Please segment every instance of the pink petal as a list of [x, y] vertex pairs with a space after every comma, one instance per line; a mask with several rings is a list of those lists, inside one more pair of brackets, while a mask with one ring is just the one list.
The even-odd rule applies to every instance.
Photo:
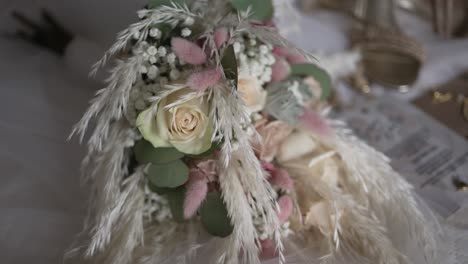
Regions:
[[302, 121], [306, 128], [310, 129], [312, 132], [317, 134], [321, 136], [326, 136], [330, 134], [331, 130], [331, 129], [323, 118], [317, 113], [308, 109], [306, 109], [300, 119]]
[[179, 59], [190, 64], [197, 65], [202, 64], [206, 62], [207, 57], [204, 51], [197, 44], [182, 38], [174, 37], [171, 41], [171, 45], [173, 50]]
[[203, 178], [197, 177], [192, 177], [189, 181], [186, 186], [187, 189], [184, 204], [184, 218], [188, 219], [194, 216], [202, 203], [206, 197], [208, 190], [208, 186], [207, 182]]
[[199, 91], [203, 91], [210, 87], [214, 86], [217, 82], [218, 83], [222, 76], [221, 72], [217, 69], [210, 69], [203, 71], [194, 73], [189, 77], [187, 81], [187, 85], [194, 90]]
[[291, 215], [293, 211], [293, 202], [290, 196], [284, 195], [285, 196], [281, 196], [278, 201], [279, 208], [278, 217], [280, 224], [282, 224], [286, 222], [289, 218]]
[[271, 239], [265, 239], [267, 240], [262, 240], [260, 241], [261, 245], [261, 258], [264, 259], [270, 259], [274, 258], [278, 256], [278, 252], [276, 248], [276, 246], [273, 240]]
[[278, 82], [283, 80], [287, 78], [291, 72], [291, 68], [288, 62], [284, 59], [282, 57], [276, 56], [276, 61], [274, 65], [272, 67], [272, 82]]
[[229, 37], [229, 33], [227, 29], [224, 27], [220, 27], [222, 28], [217, 28], [214, 33], [214, 39], [217, 49], [219, 49], [221, 48], [223, 44], [227, 42]]
[[273, 50], [273, 54], [274, 54], [281, 57], [286, 58], [289, 54], [289, 49], [288, 49], [284, 47], [274, 47]]
[[309, 61], [301, 54], [296, 51], [289, 49], [285, 47], [274, 47], [273, 52], [276, 55], [284, 58], [291, 64], [296, 64], [305, 63]]
[[270, 177], [269, 181], [272, 185], [277, 186], [284, 190], [292, 190], [294, 185], [294, 183], [288, 172], [284, 169], [276, 169], [271, 175], [271, 179]]
[[266, 161], [261, 161], [261, 162], [263, 169], [271, 174], [273, 174], [276, 169], [274, 165], [274, 164], [271, 163]]

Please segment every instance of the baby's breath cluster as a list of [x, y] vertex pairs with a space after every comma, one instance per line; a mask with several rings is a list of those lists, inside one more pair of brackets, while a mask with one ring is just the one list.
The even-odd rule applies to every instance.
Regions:
[[[147, 101], [154, 96], [165, 86], [170, 83], [187, 77], [190, 69], [186, 65], [184, 61], [180, 60], [172, 50], [170, 41], [171, 37], [177, 37], [188, 38], [192, 37], [195, 18], [189, 15], [178, 14], [170, 19], [171, 23], [157, 23], [148, 29], [133, 32], [134, 45], [132, 50], [133, 54], [142, 57], [144, 62], [141, 66], [139, 70], [140, 77], [134, 85], [130, 94], [130, 98], [127, 109], [127, 118], [133, 125], [137, 117], [138, 113], [150, 106], [151, 102]], [[144, 18], [149, 15], [145, 13], [139, 18]]]
[[157, 194], [149, 189], [148, 185], [145, 185], [145, 202], [143, 212], [144, 219], [149, 222], [158, 222], [160, 223], [172, 219], [172, 215], [168, 204], [168, 200], [163, 196]]
[[273, 48], [272, 44], [266, 44], [261, 42], [258, 38], [254, 36], [249, 34], [245, 34], [234, 43], [234, 49], [236, 54], [239, 59], [240, 67], [240, 72], [256, 78], [259, 80], [261, 85], [271, 81], [272, 71], [272, 66], [275, 62], [275, 58], [272, 52]]

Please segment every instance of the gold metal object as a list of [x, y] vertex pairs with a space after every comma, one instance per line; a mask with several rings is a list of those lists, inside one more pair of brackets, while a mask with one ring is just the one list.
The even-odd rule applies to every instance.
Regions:
[[425, 51], [422, 45], [417, 41], [401, 32], [396, 21], [394, 10], [395, 6], [394, 0], [356, 0], [354, 11], [355, 16], [361, 19], [361, 22], [352, 33], [352, 42], [361, 49], [366, 76], [371, 80], [389, 87], [393, 87], [402, 92], [407, 92], [411, 86], [417, 79], [421, 67], [425, 60]]
[[466, 122], [467, 121], [468, 123], [468, 98], [466, 98], [463, 100], [462, 107], [462, 114]]
[[466, 192], [468, 191], [468, 183], [467, 183], [463, 181], [458, 178], [457, 179], [456, 177], [452, 179], [452, 182], [457, 190], [459, 191]]
[[451, 101], [453, 96], [452, 95], [451, 93], [443, 93], [438, 91], [434, 91], [433, 94], [433, 98], [432, 102], [436, 104], [445, 103]]

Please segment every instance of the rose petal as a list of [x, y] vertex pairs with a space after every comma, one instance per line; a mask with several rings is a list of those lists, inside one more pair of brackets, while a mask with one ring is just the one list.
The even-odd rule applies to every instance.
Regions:
[[229, 37], [229, 33], [227, 29], [224, 27], [220, 27], [222, 28], [217, 28], [214, 33], [214, 39], [217, 49], [220, 49], [224, 43], [226, 43]]
[[284, 59], [282, 57], [276, 56], [276, 61], [274, 65], [272, 67], [272, 82], [278, 82], [283, 80], [287, 78], [291, 72], [291, 68], [288, 62]]
[[306, 128], [310, 129], [313, 132], [321, 136], [326, 136], [330, 134], [331, 130], [330, 128], [324, 119], [317, 113], [313, 111], [306, 109], [300, 119], [302, 121]]
[[191, 177], [186, 186], [187, 189], [184, 204], [184, 218], [188, 219], [194, 216], [200, 206], [206, 197], [208, 190], [208, 185], [205, 179], [199, 175], [194, 175], [191, 171]]
[[278, 252], [275, 245], [274, 241], [271, 239], [265, 239], [267, 240], [262, 240], [260, 241], [261, 245], [261, 258], [264, 259], [271, 259], [278, 256]]
[[197, 65], [204, 64], [202, 63], [206, 62], [207, 57], [204, 51], [197, 44], [182, 38], [174, 37], [171, 41], [171, 45], [173, 50], [179, 59], [190, 64]]
[[280, 224], [284, 224], [289, 218], [291, 215], [293, 211], [293, 202], [290, 196], [285, 195], [281, 197], [280, 197], [278, 201], [279, 209], [278, 216], [279, 222]]
[[203, 91], [219, 82], [222, 76], [221, 72], [217, 69], [210, 69], [203, 71], [194, 73], [188, 78], [187, 85], [194, 90], [199, 91]]
[[269, 181], [272, 185], [277, 186], [284, 190], [292, 190], [293, 188], [294, 183], [288, 172], [284, 169], [278, 169], [274, 171], [273, 171], [269, 180]]

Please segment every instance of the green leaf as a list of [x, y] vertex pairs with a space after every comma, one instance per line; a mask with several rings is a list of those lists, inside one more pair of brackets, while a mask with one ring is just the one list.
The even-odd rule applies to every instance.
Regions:
[[221, 60], [221, 64], [223, 68], [225, 75], [227, 79], [235, 82], [237, 89], [238, 73], [238, 68], [237, 61], [233, 45], [230, 45], [225, 49], [224, 54]]
[[163, 5], [168, 6], [172, 6], [172, 2], [173, 3], [180, 5], [185, 4], [186, 1], [184, 0], [150, 0], [148, 5], [149, 9], [153, 9]]
[[322, 95], [320, 99], [325, 100], [330, 96], [332, 84], [331, 79], [327, 72], [314, 64], [292, 64], [291, 67], [292, 75], [301, 76], [311, 76], [320, 84], [322, 91]]
[[207, 195], [205, 200], [201, 206], [199, 210], [201, 218], [201, 221], [207, 232], [214, 236], [225, 237], [229, 236], [232, 233], [233, 229], [227, 210], [220, 193], [218, 192], [212, 192]]
[[148, 186], [151, 191], [160, 195], [163, 195], [168, 193], [174, 190], [175, 189], [168, 188], [164, 188], [158, 187], [153, 184], [149, 181], [148, 182]]
[[169, 191], [166, 195], [171, 212], [172, 216], [175, 221], [180, 223], [185, 221], [183, 210], [184, 206], [186, 191], [185, 187], [179, 187], [179, 188]]
[[154, 148], [152, 144], [145, 140], [141, 140], [136, 143], [134, 150], [136, 159], [139, 163], [146, 164], [144, 163], [161, 164], [168, 163], [173, 161], [178, 160], [184, 157], [184, 154], [180, 152], [174, 148]]
[[187, 182], [189, 175], [189, 170], [187, 166], [182, 160], [177, 160], [172, 162], [164, 164], [152, 164], [149, 169], [147, 177], [151, 183], [157, 187], [162, 188], [175, 188], [181, 186]]
[[230, 0], [231, 3], [234, 8], [238, 11], [246, 11], [251, 5], [252, 9], [251, 7], [252, 14], [250, 18], [258, 21], [263, 22], [271, 20], [273, 18], [274, 8], [272, 2], [272, 0]]

